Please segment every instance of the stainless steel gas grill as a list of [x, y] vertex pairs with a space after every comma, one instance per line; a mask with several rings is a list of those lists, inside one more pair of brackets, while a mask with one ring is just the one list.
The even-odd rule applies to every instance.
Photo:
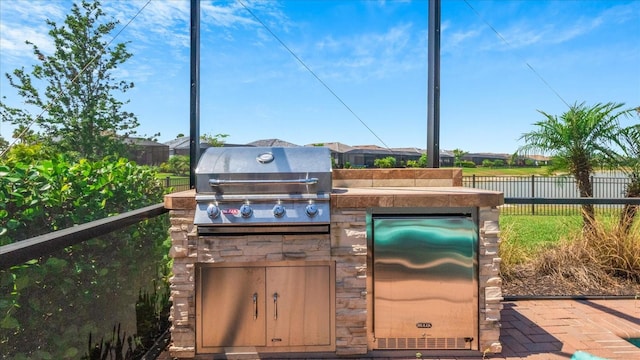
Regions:
[[266, 147], [216, 147], [207, 149], [200, 159], [196, 171], [196, 200], [197, 206], [194, 222], [200, 234], [303, 233], [328, 233], [330, 220], [330, 195], [332, 187], [330, 152], [328, 148], [318, 147], [294, 147], [290, 148]]

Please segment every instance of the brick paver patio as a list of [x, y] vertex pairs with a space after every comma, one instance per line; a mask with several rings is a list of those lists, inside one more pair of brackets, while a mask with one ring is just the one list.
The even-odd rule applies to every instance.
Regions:
[[499, 355], [490, 356], [491, 359], [550, 359], [568, 359], [579, 350], [607, 359], [640, 360], [640, 349], [624, 339], [640, 337], [640, 298], [635, 300], [534, 300], [505, 302], [502, 317], [501, 341], [503, 345], [503, 352]]
[[[500, 354], [487, 354], [483, 359], [495, 359], [514, 360], [518, 359], [537, 360], [570, 359], [577, 350], [610, 360], [640, 360], [640, 349], [624, 339], [629, 338], [640, 338], [640, 296], [638, 299], [622, 300], [533, 300], [505, 301], [501, 314], [502, 320], [501, 340], [504, 351]], [[432, 357], [424, 350], [422, 359], [457, 360], [469, 360], [482, 359], [482, 357]], [[166, 352], [159, 359], [166, 360], [171, 358]]]

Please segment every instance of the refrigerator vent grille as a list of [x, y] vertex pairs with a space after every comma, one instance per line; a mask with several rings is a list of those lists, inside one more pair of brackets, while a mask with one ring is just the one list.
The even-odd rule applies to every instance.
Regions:
[[463, 338], [420, 338], [377, 338], [376, 340], [378, 349], [469, 349], [469, 343]]

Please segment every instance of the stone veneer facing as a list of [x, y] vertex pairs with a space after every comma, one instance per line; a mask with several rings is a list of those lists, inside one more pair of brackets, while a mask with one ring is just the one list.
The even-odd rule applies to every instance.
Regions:
[[502, 351], [502, 346], [499, 340], [500, 334], [500, 313], [502, 309], [502, 279], [500, 275], [500, 267], [501, 259], [499, 256], [500, 231], [499, 226], [499, 209], [495, 207], [491, 208], [480, 208], [480, 220], [479, 277], [480, 295], [479, 293], [480, 311], [479, 333], [480, 335], [480, 350], [484, 352], [499, 353]]
[[[331, 235], [331, 254], [336, 263], [336, 345], [336, 354], [341, 355], [367, 354], [368, 350], [367, 308], [366, 296], [369, 291], [366, 280], [367, 252], [366, 223], [365, 225], [366, 209], [342, 209], [332, 214]], [[484, 207], [479, 209], [479, 222], [480, 226], [479, 249], [479, 347], [482, 352], [498, 353], [503, 350], [499, 340], [500, 332], [500, 312], [502, 308], [502, 298], [500, 270], [501, 260], [498, 256], [499, 234], [499, 209], [495, 207]]]
[[[195, 194], [191, 191], [167, 195], [165, 205], [170, 210], [172, 247], [169, 255], [174, 259], [173, 276], [170, 280], [172, 306], [170, 315], [172, 339], [171, 354], [178, 358], [195, 358], [195, 263], [216, 262], [232, 262], [237, 263], [261, 261], [304, 260], [336, 261], [335, 306], [335, 353], [339, 356], [365, 355], [369, 352], [368, 303], [367, 259], [366, 216], [367, 207], [402, 207], [428, 203], [432, 206], [464, 206], [479, 207], [479, 256], [479, 347], [481, 352], [499, 353], [502, 349], [500, 342], [500, 316], [502, 296], [499, 251], [499, 206], [503, 201], [501, 193], [461, 188], [461, 173], [459, 169], [436, 169], [402, 170], [363, 170], [347, 171], [334, 170], [334, 185], [343, 186], [332, 193], [331, 235], [269, 235], [217, 237], [198, 237], [193, 221], [195, 210]], [[411, 192], [403, 192], [402, 187], [411, 187]], [[395, 184], [395, 188], [383, 188]], [[351, 184], [359, 188], [350, 189]]]

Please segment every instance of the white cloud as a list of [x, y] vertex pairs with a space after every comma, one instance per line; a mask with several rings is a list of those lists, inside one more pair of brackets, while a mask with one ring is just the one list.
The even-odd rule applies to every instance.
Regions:
[[63, 18], [67, 10], [63, 2], [57, 1], [31, 1], [9, 0], [2, 0], [0, 3], [0, 10], [7, 15], [3, 20], [8, 20], [17, 18], [26, 20], [32, 22], [44, 22], [44, 20], [49, 19], [55, 20]]
[[456, 31], [450, 34], [446, 31], [442, 31], [442, 37], [446, 39], [446, 41], [441, 41], [442, 44], [448, 48], [450, 47], [453, 48], [461, 46], [469, 41], [477, 39], [482, 33], [481, 29], [476, 28], [474, 29], [467, 29], [459, 31]]
[[[563, 44], [588, 35], [605, 26], [619, 26], [627, 22], [637, 22], [640, 17], [640, 2], [611, 7], [606, 7], [595, 14], [588, 11], [588, 9], [582, 10], [573, 7], [565, 9], [563, 2], [552, 2], [554, 13], [550, 14], [548, 8], [543, 8], [536, 12], [532, 12], [528, 17], [518, 17], [518, 22], [509, 24], [508, 20], [503, 28], [496, 29], [509, 44], [511, 48], [522, 48], [534, 45]], [[572, 3], [579, 7], [581, 3]], [[571, 3], [566, 3], [568, 7]], [[499, 24], [491, 24], [497, 26]]]
[[62, 20], [66, 10], [59, 2], [40, 2], [22, 1], [0, 0], [0, 46], [3, 66], [12, 67], [21, 67], [35, 62], [32, 46], [25, 43], [27, 40], [38, 46], [43, 53], [51, 53], [56, 49], [47, 33], [49, 28], [44, 21], [51, 20], [57, 23]]
[[426, 33], [422, 31], [415, 31], [413, 24], [405, 23], [391, 27], [382, 32], [362, 33], [350, 37], [340, 38], [328, 36], [316, 43], [316, 59], [322, 59], [322, 72], [325, 77], [337, 79], [341, 81], [362, 81], [372, 78], [381, 79], [395, 76], [399, 73], [424, 65], [426, 56]]
[[331, 51], [336, 49], [340, 47], [340, 42], [335, 39], [334, 39], [332, 35], [330, 35], [326, 37], [317, 42], [316, 42], [315, 46], [318, 50], [323, 51]]
[[555, 30], [557, 31], [551, 30], [545, 34], [549, 43], [558, 44], [566, 42], [583, 35], [587, 34], [602, 24], [601, 19], [598, 18], [590, 20], [581, 19], [571, 27]]
[[240, 4], [233, 4], [229, 6], [219, 5], [214, 5], [210, 3], [205, 3], [201, 5], [201, 19], [204, 24], [223, 27], [235, 27], [239, 25], [244, 26], [257, 24], [253, 20], [249, 18], [249, 14]]
[[0, 23], [0, 33], [2, 33], [2, 37], [0, 37], [0, 46], [4, 55], [9, 55], [17, 57], [33, 57], [31, 45], [26, 44], [26, 40], [27, 40], [38, 46], [41, 51], [45, 53], [50, 53], [54, 51], [55, 47], [46, 33], [46, 29], [30, 27], [22, 27], [12, 26], [12, 24], [3, 22], [4, 23]]
[[152, 44], [160, 41], [173, 47], [189, 47], [189, 1], [183, 1], [134, 1], [104, 1], [103, 6], [105, 13], [112, 16], [120, 22], [120, 27], [128, 26], [123, 31], [123, 36], [145, 44]]

